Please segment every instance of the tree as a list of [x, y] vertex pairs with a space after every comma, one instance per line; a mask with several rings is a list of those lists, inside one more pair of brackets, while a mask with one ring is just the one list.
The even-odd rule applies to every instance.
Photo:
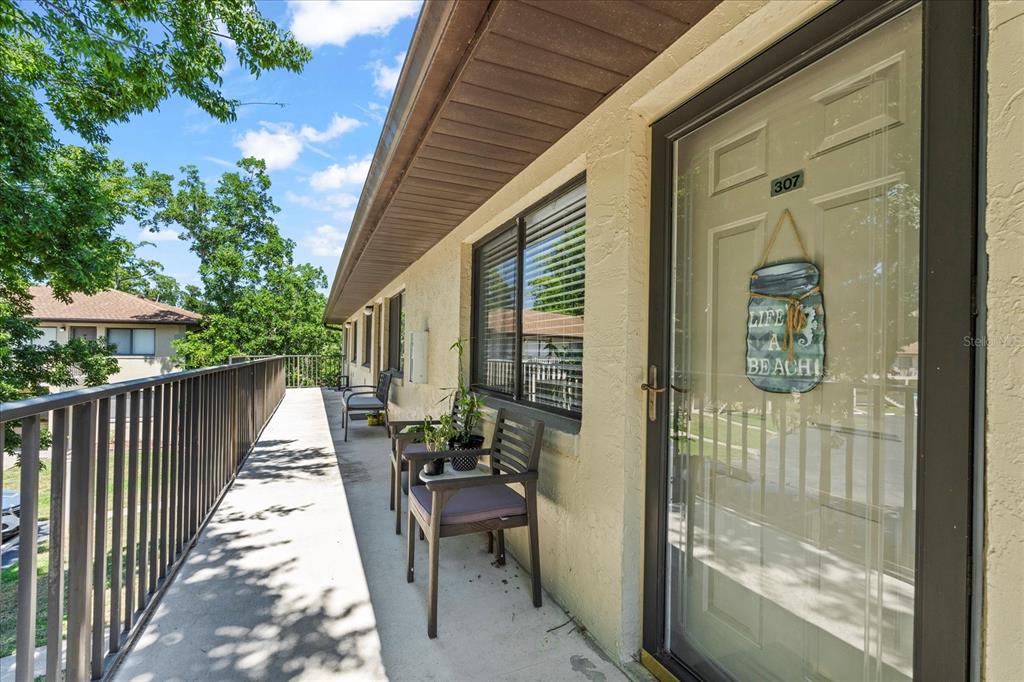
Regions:
[[[133, 252], [131, 245], [115, 236], [113, 228], [129, 216], [141, 220], [158, 196], [152, 193], [166, 178], [106, 157], [107, 125], [153, 109], [173, 93], [189, 100], [220, 121], [233, 120], [241, 103], [222, 94], [218, 70], [226, 63], [221, 41], [231, 41], [241, 66], [256, 76], [268, 69], [300, 70], [311, 55], [308, 50], [260, 14], [253, 0], [127, 0], [123, 2], [81, 2], [77, 0], [40, 0], [30, 3], [0, 0], [0, 402], [39, 393], [57, 377], [79, 371], [91, 382], [112, 367], [105, 347], [74, 344], [65, 349], [33, 345], [39, 334], [25, 317], [32, 311], [27, 287], [36, 282], [48, 282], [58, 298], [68, 301], [72, 292], [94, 293], [113, 286], [118, 269]], [[65, 130], [82, 141], [81, 146], [60, 142], [48, 114]], [[8, 424], [8, 450], [17, 443]]]
[[115, 272], [113, 288], [163, 303], [178, 306], [186, 295], [178, 282], [172, 277], [163, 273], [163, 266], [156, 260], [140, 258], [137, 254], [137, 247], [153, 245], [149, 242], [144, 241], [136, 245], [129, 245], [131, 255], [126, 256]]
[[550, 247], [542, 252], [534, 266], [539, 271], [538, 275], [530, 279], [528, 283], [533, 300], [533, 309], [541, 311], [550, 312], [573, 316], [583, 316], [583, 292], [585, 269], [584, 243], [585, 223], [581, 221], [554, 239]]
[[271, 183], [263, 160], [248, 158], [238, 161], [238, 170], [224, 173], [211, 193], [194, 167], [184, 167], [176, 190], [166, 186], [164, 207], [143, 224], [156, 229], [175, 225], [200, 261], [199, 270], [203, 291], [189, 291], [192, 301], [186, 306], [204, 314], [199, 327], [175, 343], [175, 350], [187, 368], [226, 362], [232, 355], [321, 354], [337, 349], [341, 337], [322, 325], [327, 279], [321, 268], [293, 262], [295, 242], [281, 236], [273, 217], [279, 210], [270, 196]]

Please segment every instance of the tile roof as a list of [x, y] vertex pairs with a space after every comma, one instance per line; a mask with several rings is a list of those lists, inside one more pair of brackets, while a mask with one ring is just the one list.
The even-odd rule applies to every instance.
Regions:
[[135, 295], [116, 290], [106, 290], [93, 295], [74, 294], [70, 304], [62, 302], [55, 297], [50, 287], [33, 285], [30, 289], [33, 308], [31, 318], [49, 321], [115, 322], [163, 324], [196, 324], [202, 318], [199, 314], [177, 307], [157, 302]]

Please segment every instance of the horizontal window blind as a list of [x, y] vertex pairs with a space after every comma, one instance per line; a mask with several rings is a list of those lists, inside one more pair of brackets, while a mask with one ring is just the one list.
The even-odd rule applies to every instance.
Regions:
[[474, 289], [475, 337], [473, 347], [473, 384], [534, 406], [572, 415], [580, 415], [582, 407], [584, 323], [586, 208], [586, 187], [579, 183], [517, 218], [515, 223], [476, 248]]
[[511, 395], [515, 389], [515, 364], [517, 280], [518, 235], [516, 227], [512, 227], [483, 246], [478, 253], [478, 287], [479, 305], [477, 313], [477, 347], [475, 376], [480, 384], [492, 390]]
[[586, 209], [585, 186], [579, 186], [525, 216], [524, 226], [523, 276], [525, 291], [522, 313], [522, 397], [530, 401], [575, 412], [581, 411], [583, 375], [582, 371]]

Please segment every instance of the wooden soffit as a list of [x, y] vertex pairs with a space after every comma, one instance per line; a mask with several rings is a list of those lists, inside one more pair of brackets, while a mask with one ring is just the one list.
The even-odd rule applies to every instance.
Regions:
[[340, 259], [326, 308], [325, 323], [343, 322], [447, 234], [714, 7], [719, 0], [463, 0], [450, 2], [429, 0], [424, 5]]

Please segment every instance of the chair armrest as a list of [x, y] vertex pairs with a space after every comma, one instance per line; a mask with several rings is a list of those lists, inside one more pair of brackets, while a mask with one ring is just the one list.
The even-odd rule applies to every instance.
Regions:
[[[389, 424], [391, 428], [392, 437], [396, 437], [408, 434], [401, 434], [400, 431], [409, 426], [423, 425], [425, 421], [424, 419], [418, 420], [399, 420], [401, 421], [391, 420]], [[433, 425], [439, 424], [439, 420], [431, 420], [429, 423]], [[412, 432], [410, 433], [422, 435], [422, 432]]]
[[477, 476], [468, 476], [455, 478], [434, 480], [425, 483], [427, 490], [433, 492], [491, 485], [514, 483], [524, 483], [537, 480], [538, 476], [537, 472], [525, 472], [521, 474], [488, 474]]
[[[350, 401], [356, 397], [364, 397], [368, 396], [375, 397], [373, 391], [364, 391], [360, 392], [351, 392], [343, 395], [342, 398], [346, 408], [350, 407]], [[367, 409], [383, 409], [387, 406], [380, 406], [382, 407], [360, 406], [360, 409], [366, 408]]]
[[412, 443], [423, 440], [424, 434], [421, 432], [409, 432], [403, 433], [394, 433], [391, 437], [395, 442]]
[[491, 448], [484, 448], [480, 449], [474, 449], [435, 451], [408, 453], [403, 453], [403, 457], [408, 461], [413, 462], [425, 462], [440, 459], [447, 460], [457, 456], [475, 456], [479, 457], [491, 454]]
[[[342, 389], [343, 394], [358, 393], [362, 393], [371, 392], [376, 389], [376, 386], [370, 385], [350, 385]], [[362, 390], [355, 390], [360, 389]]]

